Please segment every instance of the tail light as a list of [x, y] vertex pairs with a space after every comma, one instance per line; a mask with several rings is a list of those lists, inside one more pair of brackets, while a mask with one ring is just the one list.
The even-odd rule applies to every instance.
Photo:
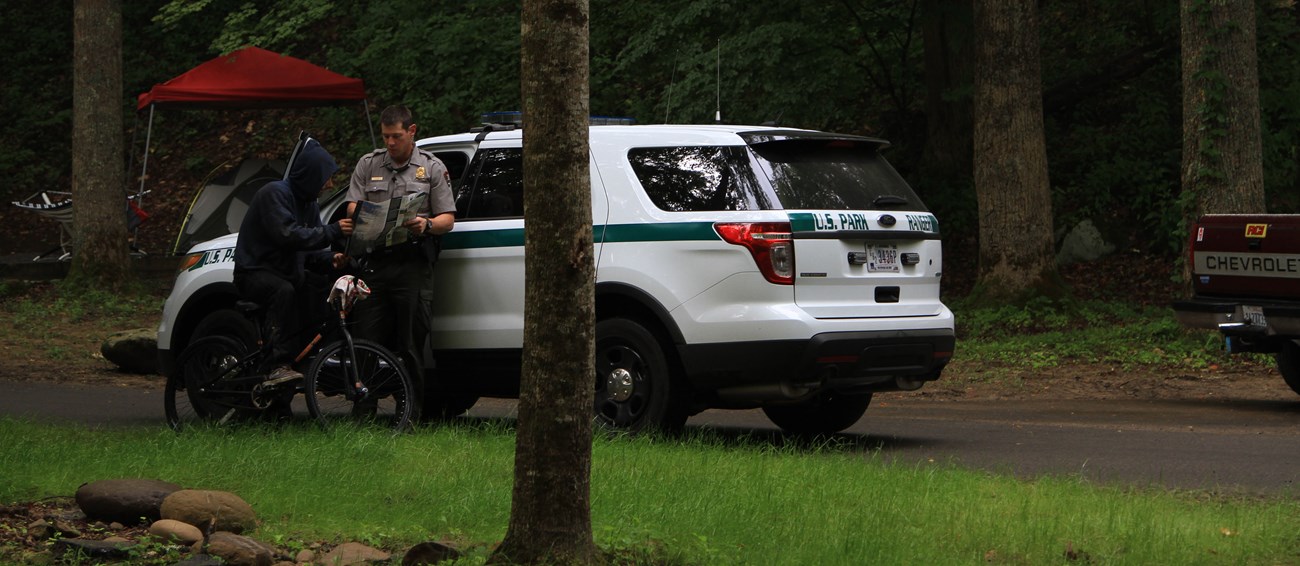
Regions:
[[715, 223], [714, 228], [722, 239], [731, 244], [743, 246], [749, 250], [759, 270], [768, 281], [775, 284], [792, 285], [795, 259], [793, 242], [791, 238], [791, 225], [787, 222], [758, 222], [754, 223]]

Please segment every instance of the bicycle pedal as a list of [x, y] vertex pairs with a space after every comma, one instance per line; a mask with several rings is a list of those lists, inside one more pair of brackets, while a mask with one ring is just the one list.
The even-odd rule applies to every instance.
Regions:
[[300, 380], [304, 377], [301, 375], [288, 375], [279, 377], [271, 378], [264, 381], [260, 384], [264, 387], [276, 387], [283, 384]]

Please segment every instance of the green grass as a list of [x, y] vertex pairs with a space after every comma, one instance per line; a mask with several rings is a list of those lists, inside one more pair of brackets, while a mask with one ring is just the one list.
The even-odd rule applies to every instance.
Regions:
[[[1264, 499], [1094, 486], [1079, 478], [1060, 477], [1026, 481], [960, 469], [944, 463], [911, 465], [887, 462], [870, 449], [852, 443], [778, 444], [767, 438], [728, 437], [708, 432], [681, 439], [601, 438], [594, 442], [592, 480], [593, 525], [598, 544], [627, 564], [1072, 564], [1086, 558], [1095, 564], [1277, 564], [1300, 561], [1300, 503], [1292, 499]], [[504, 534], [510, 507], [514, 433], [506, 424], [433, 427], [395, 438], [379, 431], [339, 430], [324, 434], [311, 426], [192, 431], [179, 435], [156, 428], [99, 429], [0, 420], [0, 504], [73, 493], [85, 481], [124, 477], [159, 478], [193, 488], [229, 490], [252, 504], [263, 524], [252, 536], [290, 548], [306, 541], [361, 541], [399, 552], [422, 540], [449, 540], [472, 553], [462, 563], [477, 564]]]

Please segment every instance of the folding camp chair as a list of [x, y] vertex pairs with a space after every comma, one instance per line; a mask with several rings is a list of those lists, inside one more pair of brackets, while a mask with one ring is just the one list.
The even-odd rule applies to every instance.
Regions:
[[[21, 201], [12, 201], [13, 205], [23, 209], [30, 210], [42, 216], [57, 221], [59, 229], [59, 245], [34, 257], [32, 261], [37, 261], [56, 252], [62, 252], [57, 261], [65, 261], [71, 259], [73, 238], [73, 214], [71, 193], [64, 191], [43, 191], [34, 194]], [[148, 214], [138, 206], [139, 197], [151, 191], [143, 191], [142, 193], [126, 196], [126, 211], [128, 222], [128, 229], [132, 235], [132, 250], [134, 254], [143, 255], [142, 251], [135, 247], [134, 238], [140, 225], [148, 218]]]
[[70, 259], [71, 255], [73, 216], [71, 193], [64, 191], [43, 191], [34, 194], [21, 201], [13, 201], [12, 204], [20, 208], [32, 211], [42, 216], [57, 221], [59, 230], [59, 245], [34, 257], [32, 261], [37, 261], [55, 252], [62, 252], [57, 260], [62, 261]]

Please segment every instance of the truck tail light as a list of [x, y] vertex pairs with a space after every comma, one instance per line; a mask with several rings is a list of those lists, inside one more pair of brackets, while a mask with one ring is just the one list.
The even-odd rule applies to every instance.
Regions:
[[728, 243], [745, 247], [749, 250], [760, 271], [768, 282], [783, 285], [792, 285], [795, 259], [793, 242], [791, 238], [791, 225], [787, 222], [742, 222], [738, 223], [715, 223], [714, 228], [722, 239]]

